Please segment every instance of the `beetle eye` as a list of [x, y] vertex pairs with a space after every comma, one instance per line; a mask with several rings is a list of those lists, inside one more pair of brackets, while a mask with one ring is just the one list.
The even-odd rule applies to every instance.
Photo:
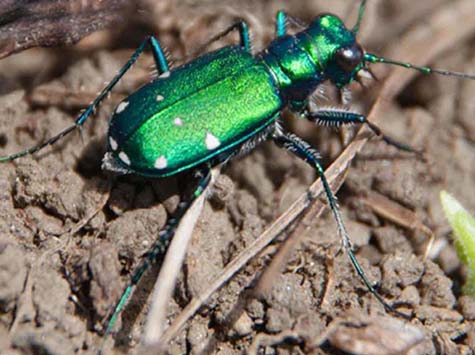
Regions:
[[353, 45], [355, 46], [344, 48], [340, 48], [336, 53], [336, 62], [345, 72], [350, 73], [354, 71], [363, 60], [363, 52], [362, 48], [358, 45]]

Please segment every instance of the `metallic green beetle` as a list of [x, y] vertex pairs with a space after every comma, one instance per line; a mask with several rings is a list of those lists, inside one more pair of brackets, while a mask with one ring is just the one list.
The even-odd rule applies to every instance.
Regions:
[[[314, 20], [307, 29], [293, 36], [281, 35], [262, 52], [255, 56], [251, 53], [246, 24], [240, 21], [232, 28], [239, 28], [242, 45], [226, 47], [198, 58], [189, 63], [170, 71], [166, 65], [158, 66], [161, 74], [158, 78], [135, 92], [119, 104], [110, 122], [108, 152], [104, 160], [104, 167], [110, 170], [135, 173], [156, 177], [164, 177], [213, 161], [212, 165], [225, 160], [239, 152], [243, 145], [247, 151], [261, 138], [272, 136], [283, 108], [289, 106], [311, 120], [329, 124], [337, 124], [349, 122], [365, 122], [364, 116], [344, 111], [324, 110], [310, 113], [306, 106], [309, 95], [326, 80], [332, 80], [339, 88], [349, 84], [364, 66], [364, 53], [355, 40], [355, 33], [346, 29], [341, 20], [333, 15], [322, 15]], [[278, 31], [284, 33], [285, 14], [278, 13]]]
[[[354, 267], [371, 293], [387, 308], [393, 310], [378, 294], [368, 280], [355, 257], [335, 198], [326, 179], [316, 150], [296, 135], [285, 132], [279, 123], [280, 114], [286, 106], [304, 118], [319, 124], [338, 126], [345, 124], [364, 124], [388, 143], [404, 150], [415, 152], [411, 147], [397, 142], [382, 134], [379, 128], [368, 121], [364, 115], [342, 109], [310, 109], [309, 97], [324, 81], [332, 81], [340, 90], [353, 81], [373, 75], [367, 66], [372, 63], [387, 63], [421, 71], [471, 79], [475, 76], [414, 66], [410, 64], [386, 59], [365, 52], [357, 42], [356, 37], [367, 2], [362, 0], [356, 25], [348, 30], [339, 18], [330, 14], [319, 15], [307, 26], [282, 12], [277, 13], [276, 38], [266, 49], [256, 55], [252, 54], [247, 25], [244, 21], [238, 22], [212, 39], [208, 44], [237, 29], [240, 35], [240, 45], [228, 46], [200, 57], [171, 71], [159, 42], [151, 36], [144, 40], [126, 64], [86, 110], [77, 118], [74, 124], [46, 142], [21, 152], [0, 158], [0, 162], [10, 161], [36, 152], [53, 143], [82, 126], [126, 72], [130, 69], [147, 45], [151, 47], [159, 76], [132, 94], [119, 104], [110, 121], [106, 154], [103, 160], [103, 168], [120, 173], [131, 173], [160, 178], [188, 170], [195, 172], [197, 181], [192, 193], [184, 198], [133, 275], [108, 324], [107, 332], [111, 331], [117, 317], [144, 272], [164, 254], [180, 220], [192, 203], [202, 192], [209, 182], [210, 168], [249, 151], [259, 142], [269, 138], [315, 168], [320, 177], [344, 247]], [[286, 29], [288, 22], [302, 31], [288, 36]]]

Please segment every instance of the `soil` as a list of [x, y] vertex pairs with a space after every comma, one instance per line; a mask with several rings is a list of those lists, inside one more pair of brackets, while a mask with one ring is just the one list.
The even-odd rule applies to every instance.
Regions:
[[[379, 354], [471, 354], [475, 348], [475, 300], [460, 293], [466, 273], [453, 248], [450, 232], [438, 199], [440, 190], [449, 190], [469, 211], [475, 211], [475, 130], [474, 81], [430, 76], [416, 78], [394, 102], [389, 102], [379, 125], [389, 135], [424, 150], [425, 161], [399, 151], [374, 138], [355, 159], [338, 196], [344, 219], [361, 265], [382, 296], [410, 319], [388, 312], [367, 290], [340, 249], [341, 244], [330, 212], [301, 229], [304, 234], [279, 274], [272, 275], [272, 289], [257, 296], [252, 291], [281, 244], [273, 243], [206, 303], [167, 347], [169, 353], [203, 353], [234, 354], [246, 351], [262, 354], [334, 353]], [[40, 153], [0, 166], [0, 354], [94, 354], [101, 343], [105, 320], [129, 280], [129, 276], [178, 204], [179, 194], [187, 184], [187, 176], [158, 180], [129, 176], [115, 176], [100, 170], [109, 115], [120, 100], [147, 80], [152, 58], [146, 53], [93, 118], [88, 121], [79, 135], [73, 134]], [[306, 21], [322, 12], [335, 12], [352, 25], [357, 1], [320, 1], [312, 0], [241, 2], [188, 1], [178, 5], [172, 1], [142, 1], [119, 28], [92, 34], [73, 47], [28, 50], [0, 61], [0, 155], [15, 152], [46, 139], [66, 127], [116, 73], [146, 33], [156, 33], [176, 62], [239, 17], [245, 18], [253, 31], [255, 50], [272, 40], [274, 13], [281, 8]], [[183, 270], [168, 312], [170, 322], [193, 297], [198, 296], [234, 257], [247, 246], [301, 194], [316, 177], [312, 169], [267, 141], [246, 157], [233, 161], [224, 169], [196, 227]], [[378, 54], [397, 53], [400, 35], [454, 0], [420, 1], [371, 1], [359, 37], [361, 43]], [[107, 342], [106, 353], [137, 353], [152, 287], [157, 274], [157, 267], [146, 274], [123, 313], [115, 335]], [[343, 150], [351, 130], [343, 129], [344, 134], [309, 124], [284, 113], [287, 126], [317, 147], [327, 165]], [[469, 41], [456, 44], [431, 66], [475, 73], [475, 32]], [[365, 112], [378, 93], [381, 83], [375, 82], [366, 90], [356, 89], [352, 107]], [[412, 218], [412, 222], [387, 217], [379, 210], [388, 206], [396, 206]], [[436, 238], [427, 258], [423, 258], [429, 239], [425, 230], [430, 229]]]

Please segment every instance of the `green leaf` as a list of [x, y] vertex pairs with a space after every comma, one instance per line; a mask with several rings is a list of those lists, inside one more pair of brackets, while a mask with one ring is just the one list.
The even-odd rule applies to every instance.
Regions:
[[454, 243], [460, 260], [466, 265], [468, 270], [466, 284], [464, 285], [463, 292], [469, 295], [475, 295], [475, 218], [469, 214], [459, 202], [452, 196], [445, 191], [441, 191], [440, 196], [441, 201], [444, 212], [452, 228], [454, 237]]

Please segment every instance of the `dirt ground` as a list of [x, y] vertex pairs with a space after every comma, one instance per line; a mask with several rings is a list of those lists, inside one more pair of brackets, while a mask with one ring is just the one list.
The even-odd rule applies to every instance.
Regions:
[[[366, 289], [341, 249], [336, 227], [330, 212], [298, 229], [302, 237], [280, 272], [270, 276], [271, 289], [257, 295], [253, 290], [281, 244], [277, 241], [268, 247], [204, 305], [167, 347], [169, 353], [335, 354], [342, 353], [371, 354], [472, 354], [475, 348], [475, 300], [460, 294], [465, 272], [456, 255], [438, 198], [440, 190], [448, 190], [471, 211], [475, 211], [475, 82], [445, 77], [417, 77], [396, 99], [387, 102], [379, 124], [387, 134], [426, 151], [425, 161], [400, 152], [373, 138], [356, 158], [337, 197], [359, 261], [382, 297], [410, 319], [389, 313]], [[108, 116], [123, 97], [148, 80], [152, 57], [146, 53], [84, 128], [81, 137], [75, 133], [40, 154], [0, 166], [0, 354], [95, 354], [101, 342], [105, 320], [129, 280], [129, 276], [176, 207], [188, 176], [158, 180], [129, 176], [114, 176], [101, 170]], [[74, 47], [29, 50], [0, 61], [0, 155], [12, 153], [48, 138], [70, 124], [120, 68], [146, 33], [155, 33], [178, 64], [191, 51], [240, 16], [250, 22], [256, 52], [272, 39], [274, 15], [279, 8], [307, 21], [323, 11], [339, 14], [351, 26], [355, 22], [357, 1], [310, 0], [241, 2], [187, 1], [179, 5], [171, 1], [142, 0], [118, 28], [90, 35]], [[191, 299], [200, 294], [234, 257], [262, 233], [315, 179], [315, 171], [269, 142], [263, 144], [249, 155], [226, 166], [198, 222], [168, 314], [171, 322]], [[441, 11], [448, 16], [462, 16], [448, 6], [458, 0], [388, 1], [371, 1], [358, 39], [369, 51], [397, 56], [400, 35], [417, 25], [422, 27], [433, 12]], [[123, 313], [115, 335], [106, 343], [106, 353], [137, 353], [153, 284], [158, 271], [157, 267], [146, 274]], [[352, 130], [335, 131], [303, 122], [285, 113], [286, 125], [318, 148], [326, 165], [332, 162], [344, 148]], [[456, 43], [431, 66], [475, 73], [475, 31], [468, 41]], [[356, 87], [352, 107], [365, 113], [377, 96], [386, 72], [376, 71], [382, 81], [370, 83], [368, 90]], [[425, 260], [429, 229], [436, 239]]]

